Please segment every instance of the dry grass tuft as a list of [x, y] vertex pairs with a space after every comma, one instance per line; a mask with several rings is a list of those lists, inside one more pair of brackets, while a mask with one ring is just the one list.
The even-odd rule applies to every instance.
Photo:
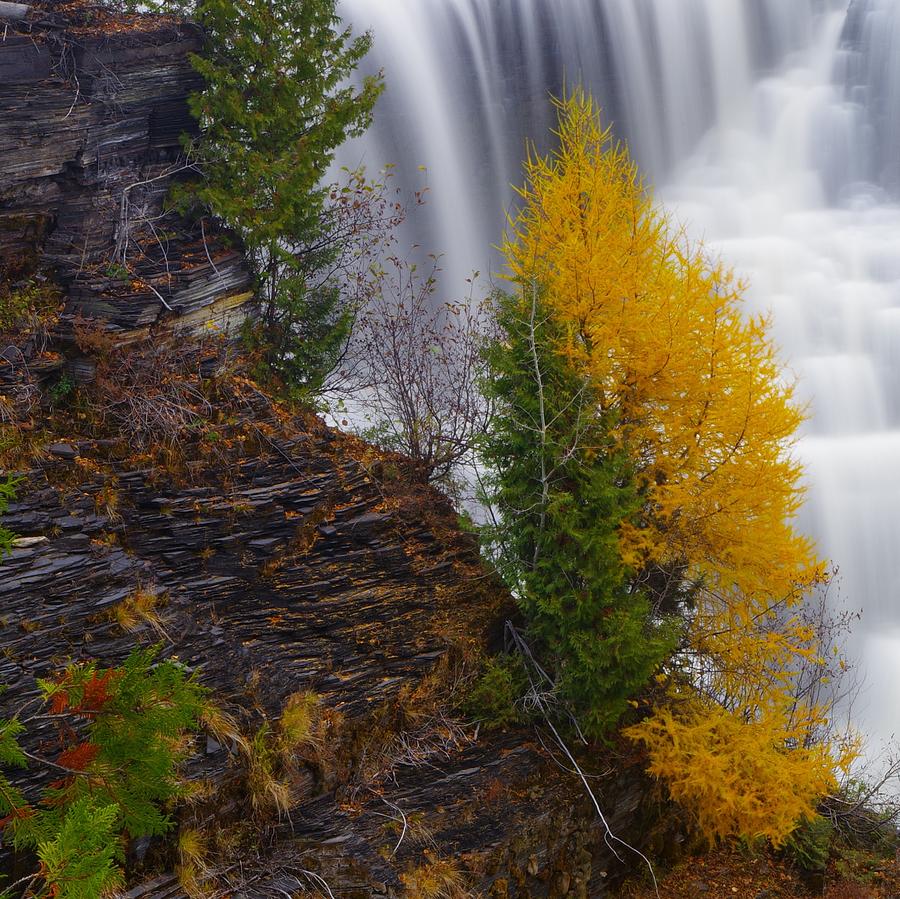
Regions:
[[401, 875], [401, 880], [406, 888], [408, 899], [470, 899], [471, 895], [466, 885], [466, 879], [458, 861], [438, 858], [429, 851], [425, 850], [426, 863]]
[[208, 849], [207, 838], [203, 832], [194, 828], [186, 827], [181, 830], [178, 836], [177, 845], [178, 858], [177, 871], [179, 882], [182, 888], [191, 899], [198, 899], [208, 894], [208, 888], [205, 882], [208, 878], [207, 863]]
[[321, 701], [318, 695], [312, 692], [306, 691], [292, 694], [286, 701], [278, 726], [279, 736], [282, 751], [289, 753], [305, 746], [317, 746], [321, 744], [321, 736], [317, 731], [317, 725], [319, 721]]
[[247, 744], [246, 760], [247, 770], [247, 786], [251, 807], [255, 815], [262, 817], [275, 813], [280, 817], [288, 812], [292, 804], [292, 797], [290, 785], [280, 774], [281, 765], [275, 736], [267, 721], [256, 732]]
[[165, 594], [151, 588], [139, 586], [134, 592], [111, 610], [112, 617], [122, 630], [128, 633], [133, 633], [148, 625], [163, 639], [168, 639], [159, 610], [165, 601]]

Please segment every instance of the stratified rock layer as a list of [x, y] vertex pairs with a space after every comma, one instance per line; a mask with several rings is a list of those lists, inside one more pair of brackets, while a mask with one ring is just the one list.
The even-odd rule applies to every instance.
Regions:
[[[120, 661], [136, 641], [163, 640], [163, 650], [202, 672], [203, 680], [226, 707], [259, 706], [276, 716], [287, 695], [312, 689], [343, 721], [344, 757], [331, 771], [311, 776], [264, 866], [249, 875], [246, 896], [276, 896], [309, 882], [308, 870], [325, 878], [336, 896], [416, 895], [416, 876], [437, 860], [453, 860], [469, 895], [509, 896], [603, 896], [606, 884], [635, 866], [636, 857], [618, 861], [579, 779], [552, 762], [531, 732], [478, 739], [476, 729], [441, 717], [404, 719], [404, 703], [454, 655], [481, 644], [508, 600], [481, 565], [473, 539], [457, 531], [446, 502], [428, 489], [409, 486], [393, 467], [357, 442], [314, 423], [285, 437], [260, 402], [238, 426], [272, 433], [245, 456], [194, 461], [176, 478], [155, 468], [137, 468], [103, 458], [104, 443], [53, 443], [4, 521], [25, 539], [2, 564], [0, 606], [3, 610], [1, 678], [14, 688], [0, 700], [0, 716], [32, 695], [36, 677], [51, 675], [70, 657]], [[618, 834], [644, 844], [653, 807], [640, 774], [609, 768], [592, 783]], [[124, 632], [115, 611], [138, 590], [159, 593], [159, 623]], [[182, 895], [176, 881], [159, 877], [130, 894], [157, 898]], [[218, 747], [193, 763], [197, 777], [221, 772], [228, 753]], [[413, 823], [402, 841], [404, 819]]]
[[188, 58], [200, 48], [200, 37], [195, 27], [165, 18], [117, 17], [89, 5], [49, 3], [34, 7], [25, 22], [0, 22], [5, 39], [0, 42], [0, 159], [0, 271], [28, 271], [38, 262], [67, 288], [63, 324], [79, 316], [101, 321], [122, 340], [146, 337], [155, 326], [182, 318], [181, 329], [198, 330], [212, 324], [231, 329], [247, 314], [243, 309], [251, 300], [251, 279], [239, 253], [225, 248], [210, 226], [189, 225], [174, 215], [162, 216], [163, 203], [174, 180], [187, 172], [180, 137], [196, 130], [186, 99], [202, 85]]
[[0, 663], [0, 679], [16, 687], [15, 703], [27, 697], [36, 677], [54, 673], [62, 656], [120, 659], [135, 639], [121, 630], [111, 612], [138, 589], [159, 593], [165, 643], [186, 663], [203, 669], [205, 680], [224, 696], [238, 694], [252, 673], [264, 686], [265, 704], [276, 711], [287, 694], [304, 689], [314, 690], [335, 710], [359, 718], [429, 672], [460, 630], [478, 633], [477, 617], [486, 611], [477, 555], [471, 540], [446, 529], [437, 538], [413, 494], [390, 498], [352, 455], [340, 453], [342, 439], [322, 427], [289, 440], [274, 438], [257, 456], [237, 461], [225, 471], [193, 468], [195, 483], [175, 483], [163, 471], [122, 469], [106, 462], [98, 473], [88, 445], [53, 444], [45, 468], [34, 471], [20, 490], [24, 500], [11, 506], [4, 523], [25, 539], [2, 564], [0, 600], [4, 657]]

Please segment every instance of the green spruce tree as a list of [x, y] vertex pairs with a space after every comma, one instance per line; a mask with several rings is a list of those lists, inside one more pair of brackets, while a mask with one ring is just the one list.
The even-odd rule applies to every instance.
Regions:
[[335, 12], [336, 0], [199, 0], [192, 14], [205, 32], [205, 49], [192, 62], [205, 80], [205, 89], [191, 98], [192, 110], [201, 124], [201, 136], [190, 145], [191, 158], [203, 175], [188, 190], [241, 237], [257, 278], [262, 314], [256, 337], [266, 371], [289, 386], [313, 393], [338, 358], [348, 334], [352, 311], [345, 306], [340, 283], [329, 275], [347, 242], [355, 239], [351, 229], [336, 223], [322, 180], [340, 143], [365, 131], [382, 87], [380, 77], [365, 77], [357, 88], [349, 80], [371, 45], [370, 35], [353, 37]]
[[561, 696], [575, 713], [585, 731], [599, 737], [617, 722], [630, 698], [640, 691], [674, 646], [675, 630], [669, 621], [659, 618], [620, 559], [618, 535], [619, 524], [635, 514], [640, 505], [628, 461], [615, 447], [609, 433], [613, 422], [602, 420], [593, 386], [556, 351], [567, 336], [541, 300], [538, 289], [527, 286], [516, 296], [499, 295], [496, 305], [501, 335], [485, 352], [491, 373], [484, 389], [496, 404], [493, 427], [482, 443], [482, 456], [492, 472], [486, 497], [497, 512], [499, 524], [488, 533], [501, 572], [517, 598], [542, 658], [554, 669]]

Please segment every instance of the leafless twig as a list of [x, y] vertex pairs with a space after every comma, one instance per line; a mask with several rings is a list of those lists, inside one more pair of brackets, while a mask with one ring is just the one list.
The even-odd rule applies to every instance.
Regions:
[[527, 701], [532, 709], [539, 712], [552, 733], [556, 742], [579, 777], [604, 828], [604, 842], [618, 860], [623, 860], [612, 843], [616, 843], [638, 855], [646, 864], [651, 875], [657, 899], [661, 898], [652, 864], [645, 854], [635, 847], [620, 838], [612, 831], [586, 776], [553, 722], [554, 711], [550, 702], [555, 701], [555, 684], [536, 660], [527, 643], [513, 623], [506, 621], [506, 631], [517, 651], [521, 654], [529, 678], [530, 688]]

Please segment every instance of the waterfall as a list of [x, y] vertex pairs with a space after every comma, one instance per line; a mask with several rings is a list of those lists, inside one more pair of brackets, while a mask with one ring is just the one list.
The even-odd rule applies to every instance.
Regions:
[[578, 81], [590, 90], [657, 188], [657, 194], [694, 236], [749, 279], [748, 309], [772, 311], [775, 337], [811, 411], [797, 451], [806, 463], [809, 493], [801, 524], [841, 570], [841, 592], [848, 607], [864, 610], [854, 642], [869, 681], [867, 705], [854, 711], [872, 735], [889, 736], [900, 721], [900, 710], [891, 713], [890, 682], [900, 677], [900, 394], [900, 164], [900, 0], [628, 0], [342, 0], [341, 13], [356, 30], [373, 29], [376, 46], [366, 66], [386, 73], [387, 89], [369, 136], [341, 151], [343, 165], [395, 163], [402, 178], [425, 165], [431, 194], [426, 211], [413, 225], [419, 241], [444, 254], [444, 289], [461, 294], [465, 274], [497, 268], [491, 248], [499, 239], [528, 139], [545, 150], [554, 118], [549, 96]]

